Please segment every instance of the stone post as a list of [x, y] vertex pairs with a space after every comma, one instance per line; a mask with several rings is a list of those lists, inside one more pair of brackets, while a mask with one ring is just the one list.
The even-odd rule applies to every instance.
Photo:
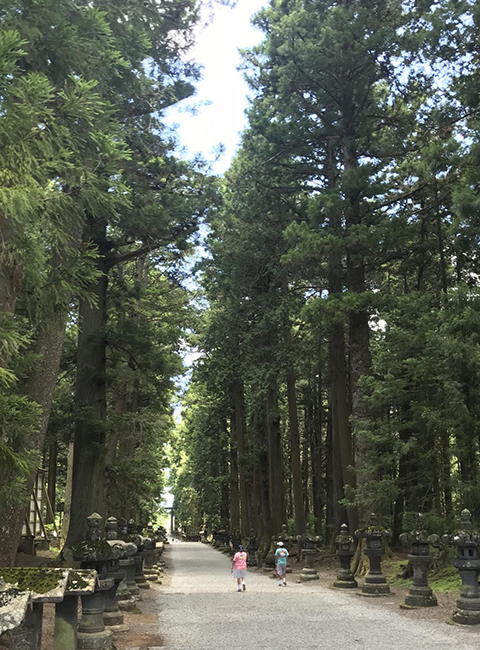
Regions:
[[480, 561], [478, 555], [480, 543], [480, 537], [477, 531], [472, 530], [471, 513], [466, 509], [461, 512], [461, 529], [452, 536], [445, 536], [444, 541], [453, 544], [457, 549], [457, 560], [453, 563], [459, 572], [462, 582], [459, 599], [457, 601], [457, 607], [453, 615], [453, 621], [462, 625], [476, 625], [480, 623], [480, 598], [479, 587]]
[[296, 536], [300, 547], [301, 545], [304, 562], [304, 566], [299, 577], [300, 581], [305, 582], [319, 579], [319, 576], [313, 564], [316, 551], [316, 546], [321, 540], [321, 538], [312, 534], [311, 527], [307, 524], [305, 534]]
[[423, 515], [419, 513], [416, 518], [415, 529], [410, 533], [404, 533], [400, 536], [400, 540], [403, 545], [411, 544], [411, 552], [407, 557], [413, 568], [413, 585], [405, 599], [405, 604], [400, 606], [406, 608], [427, 607], [437, 606], [437, 600], [428, 584], [428, 569], [432, 561], [430, 554], [430, 543], [433, 543], [439, 539], [437, 535], [428, 536], [423, 525]]
[[355, 536], [359, 539], [366, 538], [366, 548], [364, 552], [369, 560], [369, 571], [365, 578], [365, 582], [362, 588], [362, 594], [368, 596], [383, 596], [390, 593], [390, 588], [381, 569], [381, 559], [385, 552], [383, 545], [383, 539], [391, 539], [391, 531], [388, 530], [378, 525], [376, 515], [371, 513], [369, 525], [363, 529], [357, 530]]
[[340, 533], [336, 539], [337, 556], [338, 556], [340, 563], [340, 571], [333, 586], [339, 589], [350, 589], [358, 587], [358, 584], [351, 571], [351, 559], [354, 554], [354, 540], [349, 533], [347, 524], [343, 523], [340, 528]]
[[70, 570], [63, 601], [55, 603], [55, 621], [54, 650], [77, 650], [78, 646], [77, 642], [78, 626], [78, 599], [83, 595], [90, 595], [94, 593], [97, 583], [97, 574], [95, 570]]

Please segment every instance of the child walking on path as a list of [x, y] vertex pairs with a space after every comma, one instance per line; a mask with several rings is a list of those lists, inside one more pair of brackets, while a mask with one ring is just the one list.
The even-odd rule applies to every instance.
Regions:
[[287, 561], [289, 554], [287, 549], [283, 548], [283, 542], [279, 541], [277, 544], [277, 548], [275, 552], [276, 566], [276, 572], [279, 579], [279, 586], [287, 586], [286, 580], [287, 566]]
[[246, 590], [246, 586], [245, 581], [247, 569], [247, 553], [243, 550], [243, 546], [239, 544], [238, 551], [234, 556], [232, 560], [232, 571], [237, 581], [237, 587], [239, 592], [243, 590], [244, 591]]

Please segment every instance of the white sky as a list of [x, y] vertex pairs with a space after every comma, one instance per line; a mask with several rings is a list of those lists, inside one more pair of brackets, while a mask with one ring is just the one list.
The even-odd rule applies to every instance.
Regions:
[[[184, 155], [190, 158], [200, 152], [207, 160], [215, 159], [215, 149], [220, 143], [226, 147], [226, 153], [214, 164], [213, 171], [220, 174], [226, 171], [239, 143], [239, 135], [246, 123], [244, 112], [247, 106], [247, 86], [237, 68], [241, 62], [241, 57], [237, 49], [252, 46], [261, 40], [262, 34], [250, 24], [250, 17], [265, 4], [266, 0], [238, 0], [237, 6], [232, 9], [215, 4], [213, 20], [197, 34], [197, 42], [190, 52], [190, 58], [203, 66], [203, 79], [198, 83], [195, 97], [184, 101], [167, 113], [167, 121], [171, 124], [177, 124], [181, 143], [186, 149]], [[187, 108], [199, 104], [196, 116], [189, 113]]]

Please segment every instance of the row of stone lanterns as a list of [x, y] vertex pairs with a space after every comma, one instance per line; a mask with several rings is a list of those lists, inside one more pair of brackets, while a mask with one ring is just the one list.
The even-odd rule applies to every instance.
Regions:
[[[417, 515], [415, 528], [411, 533], [401, 534], [400, 541], [405, 545], [410, 544], [411, 548], [408, 559], [413, 568], [413, 584], [406, 597], [404, 607], [412, 608], [425, 607], [433, 607], [437, 605], [437, 599], [428, 584], [427, 572], [432, 560], [430, 553], [430, 545], [439, 545], [454, 546], [457, 550], [457, 558], [453, 565], [458, 569], [462, 583], [458, 600], [452, 618], [454, 622], [463, 625], [480, 625], [480, 592], [479, 587], [480, 565], [479, 553], [480, 545], [480, 534], [472, 529], [472, 517], [469, 510], [462, 510], [460, 529], [452, 535], [445, 535], [441, 541], [438, 535], [428, 535], [424, 528], [422, 514]], [[384, 554], [383, 541], [391, 537], [391, 532], [378, 526], [375, 515], [371, 515], [369, 526], [355, 533], [358, 539], [366, 539], [366, 547], [364, 551], [369, 560], [369, 570], [362, 588], [362, 594], [372, 596], [382, 596], [390, 593], [390, 588], [381, 570], [381, 559]], [[340, 562], [340, 571], [333, 587], [350, 589], [358, 586], [350, 568], [353, 553], [354, 540], [349, 534], [347, 525], [343, 524], [339, 535], [336, 540], [337, 552]]]

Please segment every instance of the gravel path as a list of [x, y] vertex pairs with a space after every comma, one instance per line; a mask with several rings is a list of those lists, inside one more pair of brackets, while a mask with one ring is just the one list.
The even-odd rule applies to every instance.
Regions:
[[247, 592], [236, 592], [236, 583], [230, 573], [230, 559], [208, 546], [198, 543], [178, 543], [170, 545], [167, 558], [172, 578], [170, 584], [159, 596], [161, 634], [165, 638], [165, 650], [320, 650], [368, 650], [478, 650], [480, 646], [480, 629], [466, 629], [441, 623], [409, 620], [395, 610], [377, 606], [373, 600], [332, 590], [318, 584], [304, 584], [290, 583], [287, 588], [279, 587], [277, 581], [251, 570], [247, 577]]

